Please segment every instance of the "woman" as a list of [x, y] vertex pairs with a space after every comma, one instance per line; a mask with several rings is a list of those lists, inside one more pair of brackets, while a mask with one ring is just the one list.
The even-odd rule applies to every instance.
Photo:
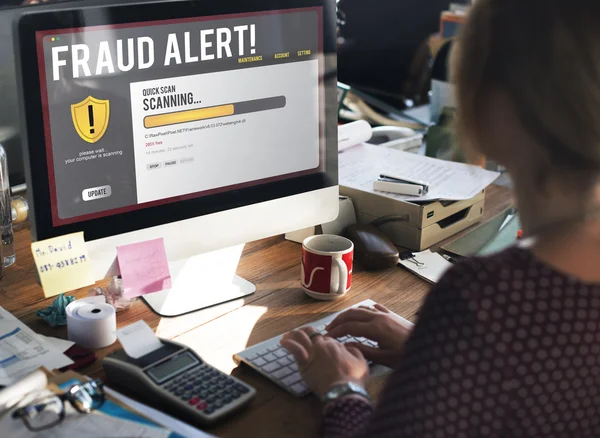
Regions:
[[[478, 152], [506, 166], [513, 179], [518, 206], [528, 244], [515, 247], [493, 256], [470, 259], [453, 267], [431, 291], [410, 334], [383, 308], [354, 310], [343, 314], [329, 326], [326, 338], [308, 329], [289, 333], [281, 343], [295, 356], [305, 380], [317, 395], [331, 399], [324, 407], [324, 436], [397, 437], [600, 437], [600, 25], [600, 2], [549, 0], [477, 0], [453, 55], [452, 70], [458, 98], [458, 131], [469, 152]], [[376, 408], [359, 391], [367, 373], [365, 358], [395, 367]], [[378, 351], [359, 345], [347, 349], [332, 338], [347, 334], [363, 336], [379, 342]]]

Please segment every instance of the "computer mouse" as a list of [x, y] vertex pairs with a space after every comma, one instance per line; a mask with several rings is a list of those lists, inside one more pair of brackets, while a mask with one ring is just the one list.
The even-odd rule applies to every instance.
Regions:
[[355, 224], [346, 228], [345, 235], [354, 243], [355, 249], [354, 260], [362, 267], [368, 270], [377, 270], [390, 268], [398, 264], [399, 254], [398, 250], [390, 239], [379, 229], [373, 225]]

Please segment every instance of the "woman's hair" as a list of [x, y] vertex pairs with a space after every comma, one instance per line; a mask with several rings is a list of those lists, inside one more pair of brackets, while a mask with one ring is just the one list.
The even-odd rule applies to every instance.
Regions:
[[485, 106], [491, 93], [499, 92], [508, 98], [526, 132], [542, 149], [540, 161], [591, 175], [600, 173], [600, 0], [477, 0], [471, 11], [454, 51], [451, 64], [452, 80], [455, 84], [458, 104], [457, 117], [458, 136], [479, 151], [482, 143], [482, 115], [486, 110]]

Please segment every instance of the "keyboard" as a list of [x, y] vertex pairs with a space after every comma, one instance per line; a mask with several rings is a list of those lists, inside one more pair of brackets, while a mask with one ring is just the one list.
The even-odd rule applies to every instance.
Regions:
[[[293, 357], [279, 342], [283, 334], [260, 343], [234, 355], [233, 358], [236, 364], [244, 363], [271, 380], [280, 387], [294, 395], [300, 397], [311, 393], [299, 374], [298, 367]], [[371, 300], [366, 300], [346, 309], [305, 325], [301, 327], [313, 326], [322, 334], [326, 333], [325, 327], [339, 315], [349, 309], [364, 306], [371, 306], [377, 303]], [[377, 343], [371, 340], [360, 337], [345, 336], [337, 340], [343, 343], [352, 342], [358, 342], [371, 347], [377, 347]], [[404, 320], [408, 326], [412, 326], [411, 322]]]

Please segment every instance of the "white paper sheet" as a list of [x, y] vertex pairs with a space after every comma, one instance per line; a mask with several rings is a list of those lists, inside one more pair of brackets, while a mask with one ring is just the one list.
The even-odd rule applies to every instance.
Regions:
[[47, 342], [58, 350], [62, 352], [66, 352], [69, 348], [75, 344], [75, 342], [63, 339], [58, 338], [39, 335], [39, 336]]
[[162, 347], [162, 344], [148, 325], [144, 320], [140, 320], [118, 330], [117, 331], [117, 337], [128, 356], [137, 359]]
[[418, 253], [414, 253], [414, 259], [400, 260], [398, 263], [407, 268], [415, 274], [420, 277], [431, 283], [436, 284], [444, 274], [452, 265], [452, 264], [437, 253], [433, 253], [429, 250]]
[[7, 386], [19, 380], [28, 374], [42, 366], [50, 370], [57, 369], [72, 364], [72, 360], [54, 347], [7, 311], [0, 306], [0, 385]]
[[[499, 177], [499, 173], [486, 170], [476, 166], [430, 158], [425, 156], [365, 144], [356, 146], [346, 150], [339, 154], [339, 181], [341, 185], [405, 201], [452, 200], [463, 200], [472, 198]], [[423, 196], [410, 196], [378, 191], [373, 190], [373, 183], [381, 173], [396, 177], [422, 181], [429, 185], [429, 192]]]

